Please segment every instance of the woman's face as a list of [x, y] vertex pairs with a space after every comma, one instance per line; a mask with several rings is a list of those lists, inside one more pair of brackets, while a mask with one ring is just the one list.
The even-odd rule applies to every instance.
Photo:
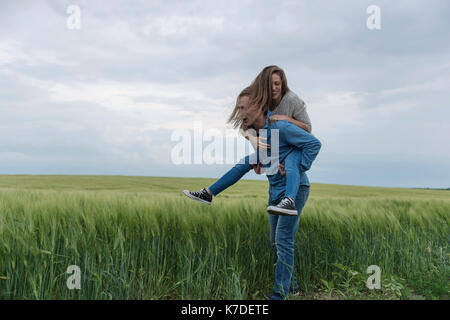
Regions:
[[275, 105], [278, 105], [281, 100], [282, 96], [282, 83], [281, 78], [277, 73], [273, 73], [272, 76], [272, 98]]

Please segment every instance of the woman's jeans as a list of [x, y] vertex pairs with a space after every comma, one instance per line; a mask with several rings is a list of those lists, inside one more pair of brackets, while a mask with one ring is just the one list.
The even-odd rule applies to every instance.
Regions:
[[[285, 197], [295, 198], [300, 184], [300, 169], [301, 157], [302, 155], [300, 150], [295, 149], [289, 153], [284, 162], [286, 175], [285, 186]], [[208, 189], [214, 197], [221, 192], [238, 181], [248, 172], [253, 169], [250, 163], [251, 156], [246, 156], [237, 164], [212, 185]]]
[[240, 159], [242, 160], [231, 169], [212, 185], [208, 189], [214, 197], [221, 192], [238, 181], [248, 172], [253, 169], [250, 163], [249, 156], [244, 157], [246, 158]]
[[[301, 185], [295, 199], [295, 204], [298, 211], [298, 216], [282, 216], [269, 214], [270, 232], [270, 241], [277, 257], [277, 260], [275, 272], [275, 281], [273, 289], [273, 292], [278, 294], [282, 297], [286, 297], [289, 293], [291, 288], [294, 290], [298, 289], [298, 283], [294, 273], [294, 246], [295, 236], [299, 226], [301, 212], [308, 198], [310, 189], [310, 186]], [[279, 199], [270, 200], [269, 205], [276, 205], [279, 201]]]

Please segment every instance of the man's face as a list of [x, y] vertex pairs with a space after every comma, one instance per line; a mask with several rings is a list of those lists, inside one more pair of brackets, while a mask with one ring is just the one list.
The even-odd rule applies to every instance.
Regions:
[[238, 99], [237, 106], [238, 110], [239, 108], [239, 115], [240, 117], [243, 121], [244, 126], [248, 128], [252, 126], [256, 119], [258, 118], [259, 112], [258, 108], [254, 106], [250, 108], [249, 101], [249, 97], [247, 96], [243, 96]]
[[282, 87], [282, 83], [281, 78], [277, 73], [273, 73], [275, 74], [272, 74], [272, 97], [273, 101], [277, 104], [281, 101]]

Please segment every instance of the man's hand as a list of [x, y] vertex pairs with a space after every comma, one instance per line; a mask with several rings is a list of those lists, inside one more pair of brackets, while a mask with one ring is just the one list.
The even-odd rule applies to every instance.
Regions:
[[285, 120], [289, 121], [290, 117], [289, 117], [285, 115], [273, 115], [269, 117], [269, 121], [272, 125], [275, 121]]
[[285, 176], [286, 172], [285, 174], [285, 167], [284, 163], [285, 162], [279, 164], [280, 175], [281, 174], [283, 176]]
[[253, 168], [256, 174], [261, 174], [261, 162], [257, 162], [259, 163], [257, 165], [253, 164], [250, 165], [253, 167]]

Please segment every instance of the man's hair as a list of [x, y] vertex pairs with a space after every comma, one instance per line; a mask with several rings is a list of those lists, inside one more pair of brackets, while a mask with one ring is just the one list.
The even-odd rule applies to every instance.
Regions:
[[247, 87], [241, 91], [236, 100], [236, 103], [234, 108], [231, 114], [228, 119], [227, 123], [232, 123], [234, 128], [238, 128], [245, 129], [242, 122], [242, 117], [239, 113], [238, 104], [239, 99], [242, 97], [246, 96], [250, 97], [251, 91], [250, 87]]

